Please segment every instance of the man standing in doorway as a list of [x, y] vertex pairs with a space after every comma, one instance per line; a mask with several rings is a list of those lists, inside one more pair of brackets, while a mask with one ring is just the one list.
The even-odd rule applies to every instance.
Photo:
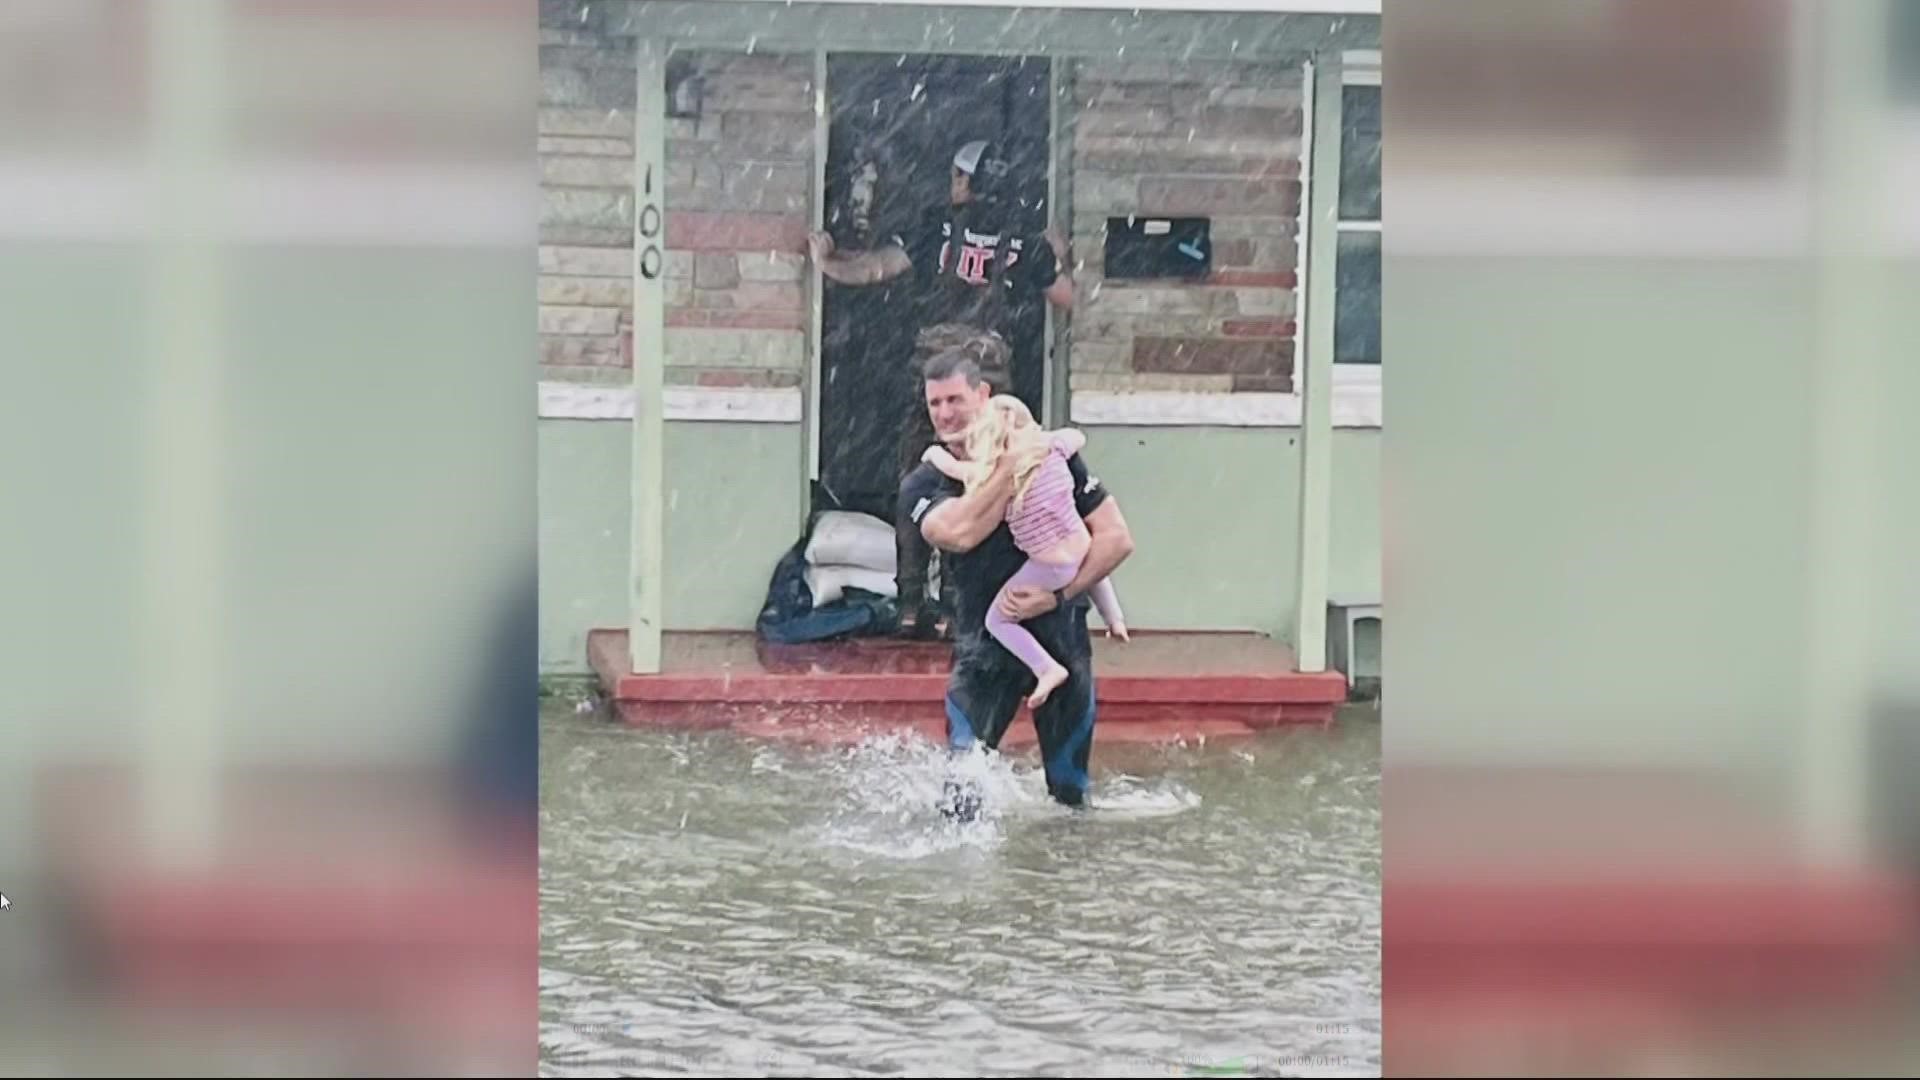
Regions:
[[[1066, 265], [1066, 242], [1056, 228], [1037, 233], [1019, 219], [1009, 189], [1013, 165], [995, 143], [977, 139], [961, 146], [953, 157], [948, 206], [931, 209], [915, 229], [872, 251], [837, 254], [830, 234], [818, 231], [810, 238], [811, 255], [824, 276], [845, 285], [876, 285], [915, 271], [919, 287], [915, 315], [919, 331], [911, 364], [902, 364], [901, 399], [912, 402], [895, 454], [898, 475], [913, 469], [936, 435], [919, 401], [918, 370], [933, 356], [961, 345], [968, 349], [993, 393], [1011, 389], [1011, 342], [1020, 307], [1040, 297], [1062, 310], [1073, 306], [1073, 282]], [[916, 530], [903, 523], [898, 531], [896, 580], [903, 633], [914, 634], [929, 630], [933, 615], [925, 593], [930, 551]]]
[[[897, 514], [943, 554], [943, 578], [955, 597], [953, 662], [945, 702], [949, 748], [963, 751], [978, 744], [995, 750], [1036, 680], [1031, 670], [986, 631], [988, 609], [1026, 560], [1004, 519], [1014, 486], [1010, 459], [1003, 456], [988, 479], [970, 492], [929, 464], [920, 464], [903, 481]], [[1068, 679], [1033, 713], [1049, 792], [1056, 801], [1077, 807], [1085, 801], [1095, 710], [1092, 652], [1086, 624], [1089, 590], [1131, 555], [1134, 543], [1118, 505], [1078, 454], [1069, 459], [1076, 508], [1091, 532], [1091, 547], [1076, 577], [1057, 593], [1033, 588], [1011, 589], [1002, 606], [1007, 616], [1021, 622], [1069, 672]], [[992, 395], [976, 364], [963, 348], [937, 354], [923, 369], [924, 400], [929, 420], [948, 450], [964, 460], [966, 432]], [[978, 811], [978, 794], [950, 782], [945, 812], [966, 820]]]

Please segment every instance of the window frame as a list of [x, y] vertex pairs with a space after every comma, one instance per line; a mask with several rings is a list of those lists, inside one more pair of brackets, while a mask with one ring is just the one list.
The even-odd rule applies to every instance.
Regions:
[[[1337, 354], [1333, 365], [1334, 423], [1336, 427], [1382, 427], [1382, 363], [1339, 362]], [[1379, 50], [1348, 50], [1342, 53], [1341, 72], [1342, 94], [1348, 86], [1382, 86], [1381, 54]], [[1383, 233], [1382, 216], [1370, 220], [1341, 217], [1336, 221], [1336, 245], [1341, 236], [1351, 233]], [[1332, 280], [1322, 286], [1334, 290], [1336, 311], [1339, 303], [1337, 268]], [[1297, 385], [1293, 396], [1300, 396]]]

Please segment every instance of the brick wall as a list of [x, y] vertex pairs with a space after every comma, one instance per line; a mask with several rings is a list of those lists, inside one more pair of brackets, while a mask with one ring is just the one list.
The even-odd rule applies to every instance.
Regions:
[[813, 169], [812, 55], [697, 53], [689, 57], [706, 85], [701, 118], [669, 120], [667, 245], [673, 257], [692, 269], [670, 287], [666, 320], [669, 384], [799, 387], [806, 356], [809, 308], [804, 273]]
[[[1297, 214], [1300, 200], [1301, 71], [1296, 67], [1102, 62], [1082, 63], [1074, 80], [1073, 243], [1081, 301], [1075, 316], [1069, 378], [1074, 390], [1289, 391], [1294, 359]], [[1132, 279], [1108, 283], [1101, 276], [1106, 218], [1127, 215], [1211, 216], [1214, 257], [1211, 276], [1196, 281]]]
[[[1074, 248], [1081, 299], [1075, 317], [1069, 381], [1075, 390], [1287, 391], [1292, 388], [1301, 105], [1299, 68], [1095, 61], [1079, 64], [1074, 79]], [[812, 56], [698, 52], [685, 56], [706, 84], [702, 116], [667, 120], [667, 382], [671, 385], [798, 387], [806, 360], [808, 304], [804, 252], [813, 165]], [[539, 149], [543, 182], [538, 313], [544, 378], [625, 380], [632, 304], [633, 112], [636, 97], [632, 37], [604, 38], [564, 17], [543, 20]], [[1101, 280], [1104, 220], [1129, 214], [1211, 216], [1216, 268], [1206, 280]]]
[[633, 119], [636, 91], [633, 38], [603, 38], [586, 31], [553, 28], [549, 4], [543, 3], [540, 55], [541, 104], [538, 123], [538, 152], [542, 173], [538, 295], [542, 378], [591, 380], [623, 365], [622, 330], [630, 323], [632, 307]]
[[[812, 56], [698, 53], [683, 55], [705, 83], [702, 116], [667, 120], [666, 173], [666, 380], [669, 385], [799, 386], [805, 361], [808, 318], [804, 251], [813, 169]], [[539, 150], [543, 188], [540, 259], [539, 310], [543, 378], [579, 381], [621, 380], [631, 363], [634, 107], [636, 96], [633, 38], [602, 38], [588, 31], [545, 25], [542, 30]]]

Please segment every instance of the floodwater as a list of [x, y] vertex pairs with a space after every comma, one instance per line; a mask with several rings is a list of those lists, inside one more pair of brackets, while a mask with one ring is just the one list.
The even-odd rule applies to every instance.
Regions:
[[553, 701], [543, 715], [541, 1054], [543, 1076], [684, 1075], [1380, 1075], [1379, 724], [1367, 711], [1329, 731], [1272, 732], [1257, 739], [1160, 748], [1095, 742], [1093, 809], [1076, 813], [1047, 801], [1036, 758], [1019, 753], [962, 761], [988, 792], [983, 818], [961, 826], [937, 815], [944, 753], [920, 740], [881, 738], [841, 748], [772, 743], [728, 733], [645, 731]]

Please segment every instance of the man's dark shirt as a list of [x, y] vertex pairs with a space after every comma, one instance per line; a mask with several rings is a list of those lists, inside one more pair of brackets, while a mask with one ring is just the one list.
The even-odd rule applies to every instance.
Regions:
[[[1059, 261], [1042, 234], [1019, 229], [1008, 216], [973, 203], [931, 210], [911, 231], [896, 238], [908, 255], [920, 288], [919, 323], [922, 327], [961, 321], [1009, 335], [1011, 323], [1006, 310], [1044, 302], [1040, 295], [1058, 279]], [[1003, 253], [1006, 260], [998, 298], [991, 297], [998, 259]]]
[[[1003, 521], [985, 540], [968, 552], [942, 551], [941, 558], [943, 593], [953, 596], [953, 630], [958, 649], [970, 649], [986, 645], [985, 619], [999, 591], [1028, 558], [1015, 543], [1010, 529]], [[964, 495], [964, 486], [923, 461], [903, 481], [897, 514], [901, 529], [916, 529], [942, 501]], [[1076, 509], [1083, 518], [1102, 504], [1110, 495], [1098, 478], [1091, 475], [1079, 454], [1069, 459], [1069, 468], [1074, 480]], [[1045, 625], [1063, 614], [1057, 609], [1026, 624], [1038, 637], [1054, 637]], [[1076, 608], [1088, 600], [1084, 595], [1074, 600]]]

